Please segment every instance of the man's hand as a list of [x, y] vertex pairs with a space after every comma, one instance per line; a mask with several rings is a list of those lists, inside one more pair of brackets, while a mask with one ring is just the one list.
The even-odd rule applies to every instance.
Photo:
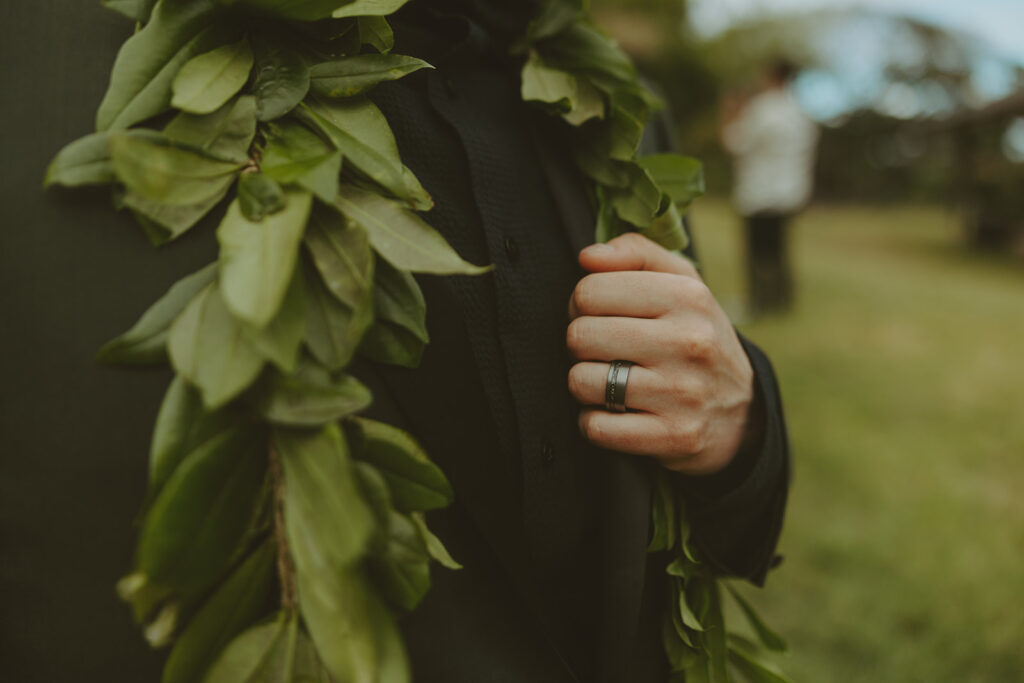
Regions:
[[[637, 234], [625, 234], [605, 244], [589, 246], [579, 254], [580, 264], [590, 273], [578, 283], [571, 298], [567, 345], [577, 362], [569, 372], [569, 390], [583, 406], [578, 423], [584, 436], [595, 445], [622, 452], [655, 457], [666, 468], [688, 474], [711, 474], [724, 468], [734, 457], [744, 439], [753, 392], [753, 370], [730, 323], [691, 263]], [[632, 360], [626, 394], [627, 413], [612, 413], [603, 408], [610, 360]]]

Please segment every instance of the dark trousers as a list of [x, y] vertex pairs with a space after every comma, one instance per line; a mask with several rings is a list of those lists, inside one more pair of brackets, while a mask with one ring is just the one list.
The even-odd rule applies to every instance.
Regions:
[[784, 311], [791, 306], [793, 294], [793, 285], [788, 253], [787, 234], [789, 215], [777, 212], [762, 212], [746, 217], [749, 301], [752, 313], [756, 315], [764, 313]]

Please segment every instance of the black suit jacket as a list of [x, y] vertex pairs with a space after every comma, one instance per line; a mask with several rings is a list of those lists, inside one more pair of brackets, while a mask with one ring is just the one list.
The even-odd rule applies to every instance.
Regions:
[[[574, 256], [593, 240], [594, 217], [586, 186], [564, 146], [564, 125], [520, 100], [516, 63], [506, 58], [500, 26], [475, 21], [489, 17], [408, 12], [408, 24], [398, 23], [396, 51], [424, 57], [438, 68], [374, 90], [372, 97], [389, 117], [404, 158], [437, 202], [427, 218], [468, 260], [496, 265], [486, 277], [420, 278], [428, 303], [431, 345], [417, 371], [366, 366], [360, 373], [374, 388], [377, 415], [403, 425], [419, 437], [454, 482], [457, 504], [430, 519], [466, 568], [460, 572], [434, 571], [435, 589], [404, 625], [419, 681], [664, 681], [667, 676], [658, 631], [665, 601], [664, 558], [647, 556], [653, 465], [644, 459], [599, 450], [584, 443], [576, 428], [577, 409], [566, 388], [570, 360], [565, 349], [567, 299], [582, 273]], [[698, 539], [722, 571], [761, 583], [774, 555], [786, 495], [788, 455], [780, 402], [772, 370], [763, 354], [743, 339], [757, 376], [757, 402], [766, 417], [763, 438], [723, 473], [706, 479], [676, 478], [691, 505]]]
[[[579, 179], [561, 151], [559, 131], [518, 101], [511, 67], [493, 55], [493, 36], [464, 22], [447, 20], [431, 27], [434, 48], [459, 47], [455, 60], [436, 59], [439, 68], [374, 95], [392, 120], [404, 157], [439, 202], [428, 218], [470, 260], [497, 264], [494, 275], [477, 278], [424, 278], [433, 344], [417, 372], [366, 366], [361, 372], [376, 392], [375, 415], [406, 426], [421, 439], [452, 479], [459, 500], [430, 520], [466, 569], [434, 571], [435, 587], [419, 610], [402, 620], [418, 681], [663, 680], [657, 621], [662, 605], [661, 567], [645, 555], [651, 474], [640, 460], [587, 448], [579, 439], [565, 382], [568, 366], [563, 343], [566, 299], [578, 275], [573, 254], [590, 240], [592, 217]], [[92, 3], [41, 2], [0, 4], [0, 114], [8, 134], [0, 181], [0, 313], [4, 388], [0, 395], [0, 597], [6, 606], [0, 624], [0, 678], [20, 682], [158, 680], [161, 655], [148, 650], [111, 587], [132, 566], [132, 520], [142, 500], [150, 432], [169, 372], [105, 369], [93, 363], [95, 349], [130, 323], [177, 278], [211, 261], [217, 252], [210, 222], [156, 253], [126, 215], [113, 216], [106, 191], [42, 192], [39, 185], [47, 162], [66, 142], [89, 131], [117, 48], [131, 30], [122, 19]], [[688, 488], [700, 539], [724, 570], [760, 581], [770, 561], [784, 503], [786, 462], [780, 409], [768, 362], [748, 344], [767, 418], [764, 442], [722, 477], [678, 484]]]

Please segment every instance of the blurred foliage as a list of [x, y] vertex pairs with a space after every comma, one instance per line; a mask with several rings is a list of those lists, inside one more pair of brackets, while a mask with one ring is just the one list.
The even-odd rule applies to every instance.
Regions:
[[[780, 551], [787, 560], [751, 598], [791, 644], [792, 657], [785, 666], [797, 681], [839, 683], [883, 682], [1002, 683], [1022, 680], [1024, 627], [1019, 608], [1024, 569], [1019, 553], [1024, 541], [1024, 424], [1019, 417], [1024, 368], [1019, 359], [1024, 327], [1024, 274], [1009, 256], [963, 251], [956, 218], [931, 206], [892, 204], [884, 206], [834, 205], [812, 208], [796, 221], [794, 239], [798, 300], [793, 314], [741, 326], [772, 358], [783, 390], [794, 456], [794, 481]], [[742, 225], [724, 200], [705, 199], [695, 205], [695, 229], [710, 287], [727, 309], [738, 308], [743, 295]]]
[[[968, 236], [989, 235], [988, 242], [1006, 244], [1014, 239], [1018, 217], [1024, 217], [1024, 201], [1016, 190], [1024, 178], [1022, 164], [1013, 165], [1003, 152], [1003, 137], [1010, 119], [1005, 116], [979, 119], [957, 128], [937, 124], [955, 113], [974, 111], [985, 103], [976, 81], [980, 63], [993, 65], [1012, 75], [1014, 66], [975, 37], [892, 14], [865, 10], [817, 11], [786, 15], [758, 15], [704, 42], [688, 30], [686, 0], [593, 0], [596, 16], [633, 56], [639, 68], [668, 105], [678, 149], [704, 160], [709, 192], [726, 195], [731, 185], [731, 161], [720, 145], [718, 137], [721, 104], [728, 98], [752, 94], [766, 62], [783, 55], [805, 67], [805, 78], [830, 79], [834, 87], [845, 87], [853, 107], [824, 123], [819, 151], [817, 198], [827, 200], [893, 201], [906, 199], [957, 204], [964, 214]], [[870, 88], [848, 81], [850, 70], [872, 71]], [[854, 52], [835, 46], [854, 45], [865, 35], [876, 41]], [[1016, 66], [1016, 82], [1024, 90], [1024, 70]]]

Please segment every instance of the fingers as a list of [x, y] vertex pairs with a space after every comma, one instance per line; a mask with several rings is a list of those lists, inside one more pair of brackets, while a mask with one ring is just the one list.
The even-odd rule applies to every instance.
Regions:
[[655, 318], [702, 301], [707, 288], [700, 280], [675, 274], [655, 272], [624, 271], [619, 272], [595, 273], [584, 277], [576, 286], [570, 299], [569, 310], [570, 320], [582, 315], [599, 316], [620, 316], [642, 318]]
[[[574, 365], [569, 371], [569, 390], [580, 404], [592, 406], [605, 406], [605, 393], [610, 364], [595, 362], [581, 362]], [[661, 391], [659, 377], [653, 372], [639, 365], [632, 365], [627, 376], [625, 400], [625, 404], [630, 410], [651, 411], [660, 406]]]
[[[658, 417], [647, 413], [612, 413], [598, 409], [591, 408], [581, 410], [579, 418], [579, 427], [584, 437], [593, 444], [602, 448], [630, 454], [655, 457], [663, 460], [667, 458], [674, 460], [681, 459], [680, 455], [667, 450], [666, 445], [670, 443], [670, 436], [665, 421]], [[666, 466], [672, 466], [666, 462]]]
[[666, 354], [662, 321], [638, 318], [585, 316], [574, 319], [567, 328], [566, 340], [567, 348], [575, 359], [595, 361], [630, 360], [648, 365]]
[[659, 245], [637, 233], [628, 233], [615, 238], [604, 244], [596, 244], [583, 249], [579, 255], [579, 263], [585, 269], [591, 272], [636, 271], [650, 271], [682, 275], [699, 278], [697, 271], [688, 260], [663, 248]]

